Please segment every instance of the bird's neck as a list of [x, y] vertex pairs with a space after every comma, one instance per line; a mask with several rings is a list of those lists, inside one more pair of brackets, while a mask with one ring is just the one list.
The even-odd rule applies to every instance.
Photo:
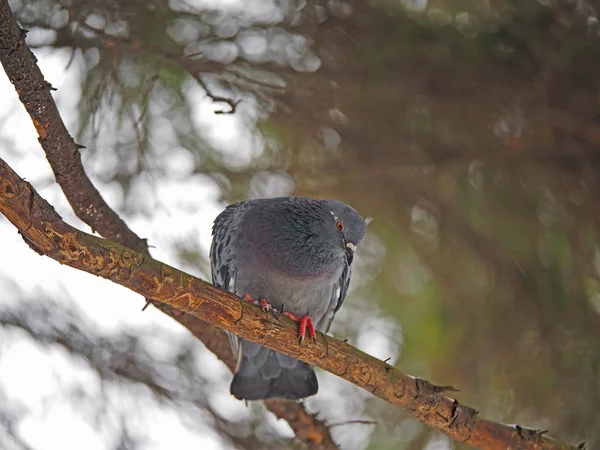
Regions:
[[298, 279], [306, 279], [327, 277], [329, 275], [333, 275], [343, 263], [343, 259], [337, 257], [336, 253], [332, 252], [328, 249], [320, 249], [316, 247], [310, 242], [304, 242], [300, 240], [286, 246], [274, 241], [268, 242], [264, 242], [256, 246], [256, 251], [255, 255], [261, 260], [257, 263], [268, 266], [271, 269], [290, 277]]

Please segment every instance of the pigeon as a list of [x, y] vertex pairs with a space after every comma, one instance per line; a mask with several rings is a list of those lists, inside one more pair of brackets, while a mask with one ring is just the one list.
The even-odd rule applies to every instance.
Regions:
[[[299, 344], [303, 343], [307, 334], [316, 343], [316, 330], [327, 333], [334, 317], [344, 301], [350, 280], [353, 257], [358, 244], [365, 236], [367, 222], [351, 207], [339, 201], [314, 199], [305, 197], [278, 197], [252, 200], [232, 204], [219, 214], [213, 225], [210, 258], [213, 284], [236, 294], [245, 300], [260, 304], [264, 311], [274, 310], [291, 318], [299, 323]], [[237, 358], [237, 365], [230, 389], [231, 395], [240, 400], [259, 400], [273, 398], [296, 400], [316, 394], [318, 390], [316, 374], [311, 366], [296, 359], [229, 334], [233, 350]]]

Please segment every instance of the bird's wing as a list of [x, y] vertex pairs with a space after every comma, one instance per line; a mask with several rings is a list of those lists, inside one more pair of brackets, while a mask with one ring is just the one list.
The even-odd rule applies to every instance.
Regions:
[[[244, 207], [246, 202], [231, 204], [222, 212], [217, 217], [214, 222], [212, 232], [213, 237], [210, 252], [210, 258], [212, 278], [213, 285], [231, 292], [235, 292], [236, 267], [234, 263], [233, 246], [233, 241], [235, 238], [235, 228], [238, 215]], [[235, 335], [228, 333], [234, 353], [237, 356], [240, 349], [239, 340]]]
[[325, 315], [321, 320], [317, 328], [325, 333], [329, 331], [332, 322], [335, 315], [340, 308], [346, 296], [351, 276], [351, 258], [348, 258], [347, 262], [344, 266], [343, 270], [340, 276], [333, 285], [332, 294], [328, 309]]
[[234, 220], [237, 208], [232, 208], [236, 205], [231, 205], [218, 215], [214, 222], [212, 230], [212, 242], [210, 252], [210, 256], [212, 279], [212, 283], [217, 287], [231, 291], [233, 290], [235, 279], [235, 268], [233, 265], [232, 241], [234, 237]]

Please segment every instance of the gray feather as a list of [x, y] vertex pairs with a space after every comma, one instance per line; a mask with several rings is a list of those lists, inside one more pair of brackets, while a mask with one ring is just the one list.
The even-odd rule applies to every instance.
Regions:
[[327, 312], [323, 317], [319, 323], [315, 325], [317, 329], [325, 333], [329, 332], [332, 323], [335, 315], [342, 305], [346, 296], [350, 282], [351, 274], [351, 263], [345, 266], [340, 277], [334, 285], [332, 291], [332, 295]]

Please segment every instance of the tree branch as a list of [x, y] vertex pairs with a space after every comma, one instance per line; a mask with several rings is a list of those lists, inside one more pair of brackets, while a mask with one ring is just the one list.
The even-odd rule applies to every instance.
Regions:
[[57, 181], [64, 191], [71, 193], [67, 197], [77, 216], [94, 230], [102, 228], [102, 235], [108, 239], [116, 241], [137, 251], [143, 252], [146, 247], [145, 241], [139, 238], [107, 204], [86, 174], [82, 164], [79, 149], [67, 130], [50, 92], [54, 89], [50, 83], [46, 81], [37, 64], [37, 60], [25, 42], [26, 31], [19, 28], [13, 16], [7, 1], [0, 0], [0, 59], [6, 73], [13, 84], [38, 133], [39, 141], [45, 152]]
[[[0, 0], [0, 59], [7, 75], [13, 84], [38, 133], [39, 140], [59, 184], [77, 216], [94, 230], [104, 237], [143, 254], [149, 256], [146, 240], [137, 236], [105, 201], [87, 176], [82, 164], [79, 149], [66, 128], [50, 92], [51, 86], [44, 78], [37, 64], [37, 60], [25, 42], [25, 32], [19, 28], [6, 0]], [[327, 426], [306, 411], [302, 404], [277, 400], [266, 401], [267, 408], [278, 417], [287, 421], [299, 439], [315, 449], [330, 450], [338, 449]], [[183, 325], [232, 370], [235, 365], [229, 342], [225, 335], [198, 319], [166, 304], [153, 302], [154, 306]], [[24, 238], [30, 245], [34, 245], [23, 233]]]
[[206, 282], [123, 246], [82, 232], [65, 223], [50, 205], [26, 182], [20, 177], [0, 158], [0, 210], [19, 231], [33, 248], [65, 265], [103, 277], [143, 295], [197, 317], [216, 327], [232, 332], [243, 338], [314, 365], [343, 378], [407, 412], [421, 421], [454, 439], [482, 449], [503, 450], [510, 448], [525, 450], [575, 450], [576, 447], [554, 441], [539, 431], [497, 423], [479, 417], [477, 411], [441, 394], [454, 388], [435, 386], [427, 381], [409, 376], [343, 342], [318, 333], [316, 345], [297, 346], [297, 324], [284, 317], [276, 317], [226, 291], [221, 290]]

